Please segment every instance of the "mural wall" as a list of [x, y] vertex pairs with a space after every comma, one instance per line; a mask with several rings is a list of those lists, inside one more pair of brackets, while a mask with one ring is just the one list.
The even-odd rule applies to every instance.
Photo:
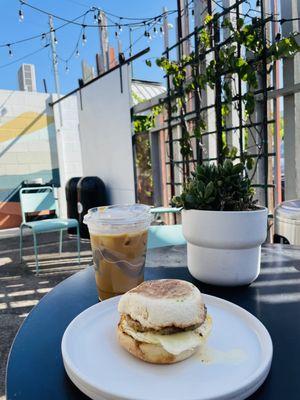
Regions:
[[57, 187], [59, 184], [59, 177], [57, 147], [55, 126], [53, 112], [48, 103], [51, 99], [49, 94], [32, 92], [10, 91], [0, 90], [0, 229], [19, 226], [21, 221], [21, 214], [18, 191], [24, 182], [40, 178], [45, 183], [50, 183]]

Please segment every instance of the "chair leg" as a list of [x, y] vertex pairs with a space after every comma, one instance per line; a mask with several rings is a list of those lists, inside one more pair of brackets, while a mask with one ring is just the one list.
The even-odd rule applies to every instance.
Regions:
[[60, 234], [59, 245], [59, 253], [62, 253], [62, 244], [63, 234], [63, 230], [60, 230]]
[[23, 227], [21, 224], [20, 229], [20, 245], [19, 249], [20, 253], [20, 263], [22, 263], [22, 258], [23, 242]]
[[80, 264], [80, 239], [79, 224], [77, 227], [77, 243], [78, 259], [78, 264]]
[[35, 259], [36, 263], [36, 274], [38, 274], [39, 270], [38, 254], [37, 241], [36, 234], [34, 233], [33, 232], [34, 246]]

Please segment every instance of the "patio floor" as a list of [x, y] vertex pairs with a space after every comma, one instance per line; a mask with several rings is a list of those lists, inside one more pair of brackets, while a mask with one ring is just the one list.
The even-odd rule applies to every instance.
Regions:
[[45, 234], [41, 234], [39, 238], [40, 266], [40, 272], [38, 276], [35, 275], [35, 263], [33, 253], [33, 244], [32, 235], [25, 236], [24, 241], [24, 257], [22, 265], [19, 262], [19, 244], [18, 229], [10, 230], [0, 231], [0, 400], [5, 400], [5, 372], [8, 353], [15, 334], [26, 316], [35, 304], [56, 285], [63, 280], [87, 265], [91, 263], [92, 257], [89, 241], [85, 241], [81, 243], [81, 262], [80, 267], [77, 262], [76, 240], [69, 238], [67, 234], [64, 234], [63, 253], [58, 254], [58, 232]]

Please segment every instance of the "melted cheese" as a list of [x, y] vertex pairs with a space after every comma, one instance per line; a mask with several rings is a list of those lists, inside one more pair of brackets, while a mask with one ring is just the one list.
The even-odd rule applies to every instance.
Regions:
[[138, 341], [148, 343], [155, 344], [159, 344], [168, 352], [173, 355], [177, 355], [187, 350], [196, 348], [203, 344], [211, 329], [211, 319], [208, 315], [205, 321], [199, 328], [194, 330], [182, 332], [166, 335], [162, 335], [157, 333], [151, 332], [140, 332], [136, 331], [131, 327], [127, 324], [126, 319], [122, 320], [122, 328], [124, 332], [132, 337]]

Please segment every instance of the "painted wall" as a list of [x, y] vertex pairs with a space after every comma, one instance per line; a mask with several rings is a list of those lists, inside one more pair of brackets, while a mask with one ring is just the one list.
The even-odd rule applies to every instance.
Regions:
[[[79, 133], [79, 123], [77, 98], [75, 94], [58, 103], [60, 104], [61, 112], [58, 105], [54, 105], [53, 109], [54, 113], [54, 117], [57, 134], [56, 136], [59, 167], [60, 179], [60, 187], [58, 190], [58, 195], [60, 212], [60, 216], [67, 218], [65, 192], [65, 186], [68, 180], [73, 177], [79, 177], [83, 176], [82, 166], [81, 147]], [[58, 96], [54, 95], [52, 97], [52, 101], [56, 100]]]
[[43, 93], [0, 90], [0, 229], [19, 226], [21, 220], [21, 216], [18, 192], [23, 181], [41, 178], [45, 184], [49, 182], [59, 187], [58, 159], [54, 118], [52, 110], [48, 105], [49, 95]]
[[131, 119], [130, 114], [131, 96], [130, 89], [131, 85], [129, 71], [129, 67], [125, 64], [122, 68], [122, 90], [121, 92], [120, 70], [118, 69], [108, 74], [85, 87], [79, 92], [77, 92], [77, 98], [79, 118], [79, 128], [82, 154], [83, 176], [97, 176], [103, 180], [107, 188], [110, 204], [122, 204], [135, 202], [135, 191], [132, 146]]

